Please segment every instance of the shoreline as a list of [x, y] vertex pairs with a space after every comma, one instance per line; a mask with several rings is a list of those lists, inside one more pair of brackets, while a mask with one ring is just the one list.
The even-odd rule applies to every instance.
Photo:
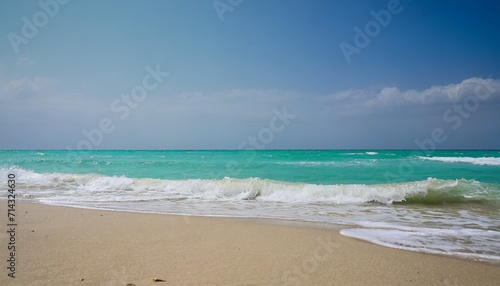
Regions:
[[[494, 257], [463, 256], [459, 254], [448, 254], [432, 251], [420, 251], [401, 247], [397, 247], [393, 245], [375, 242], [370, 240], [344, 234], [342, 234], [342, 230], [353, 229], [363, 229], [368, 227], [352, 224], [346, 224], [299, 219], [295, 218], [279, 217], [262, 217], [242, 216], [220, 215], [185, 214], [138, 210], [110, 209], [76, 205], [58, 205], [46, 204], [37, 202], [21, 201], [23, 203], [68, 208], [99, 211], [109, 212], [130, 213], [153, 215], [163, 215], [179, 217], [186, 221], [190, 218], [196, 217], [201, 218], [216, 218], [240, 220], [244, 221], [247, 220], [263, 224], [278, 225], [311, 228], [315, 228], [338, 231], [340, 236], [341, 235], [348, 238], [375, 245], [399, 250], [440, 256], [469, 261], [494, 265], [500, 267], [500, 260]], [[4, 199], [0, 198], [0, 201], [7, 201]]]
[[[24, 202], [17, 202], [17, 254], [18, 259], [16, 278], [9, 278], [5, 266], [0, 276], [0, 285], [123, 285], [158, 285], [151, 279], [157, 277], [169, 285], [382, 285], [496, 285], [500, 278], [500, 266], [487, 263], [440, 255], [421, 253], [385, 247], [341, 235], [336, 227], [326, 228], [313, 223], [272, 219], [189, 216], [66, 207]], [[7, 223], [5, 214], [2, 218], [0, 256], [4, 262], [8, 257], [6, 229]]]

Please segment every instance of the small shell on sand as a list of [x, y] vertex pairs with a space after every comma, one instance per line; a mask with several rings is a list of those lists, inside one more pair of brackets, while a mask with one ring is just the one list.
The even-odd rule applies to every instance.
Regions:
[[156, 282], [165, 282], [165, 280], [155, 277], [151, 279], [153, 280], [151, 281]]

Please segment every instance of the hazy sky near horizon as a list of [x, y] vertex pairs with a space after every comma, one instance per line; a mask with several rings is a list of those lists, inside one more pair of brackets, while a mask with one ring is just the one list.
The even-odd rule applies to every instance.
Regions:
[[209, 0], [143, 1], [51, 0], [29, 1], [0, 0], [0, 149], [243, 149], [404, 148], [408, 149], [427, 148], [500, 149], [500, 1], [402, 1]]

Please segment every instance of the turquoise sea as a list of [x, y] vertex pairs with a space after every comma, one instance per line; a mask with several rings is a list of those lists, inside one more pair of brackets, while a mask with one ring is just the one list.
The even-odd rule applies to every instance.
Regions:
[[500, 264], [500, 151], [424, 150], [264, 150], [202, 151], [53, 151], [40, 150], [36, 151], [0, 151], [0, 184], [5, 186], [3, 199], [7, 198], [7, 174], [16, 174], [18, 200], [54, 205], [127, 211], [212, 216], [249, 217], [303, 221], [345, 226], [341, 234], [390, 247], [423, 252], [443, 254]]

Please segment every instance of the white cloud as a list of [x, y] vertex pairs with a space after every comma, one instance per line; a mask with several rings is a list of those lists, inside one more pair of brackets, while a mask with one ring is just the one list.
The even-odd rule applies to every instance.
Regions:
[[500, 98], [500, 80], [476, 78], [466, 79], [459, 83], [442, 86], [433, 86], [422, 91], [412, 90], [401, 91], [398, 87], [385, 87], [377, 90], [359, 89], [355, 90], [353, 89], [337, 92], [328, 96], [317, 97], [316, 101], [324, 104], [328, 103], [339, 108], [340, 114], [357, 114], [363, 110], [372, 112], [376, 108], [382, 107], [407, 106], [412, 106], [417, 105], [422, 106], [447, 103], [453, 103], [462, 101], [468, 96], [474, 96], [481, 97], [481, 94], [489, 94], [487, 98]]
[[102, 102], [90, 99], [75, 93], [64, 91], [61, 87], [58, 80], [53, 78], [39, 77], [26, 77], [13, 80], [4, 83], [0, 83], [0, 108], [5, 108], [7, 113], [15, 112], [20, 114], [34, 112], [49, 117], [60, 116], [62, 121], [65, 120], [64, 116], [76, 116], [77, 114], [102, 112], [105, 107]]
[[176, 108], [186, 114], [198, 115], [203, 114], [211, 114], [224, 117], [245, 118], [262, 118], [268, 115], [270, 110], [286, 105], [300, 112], [306, 117], [330, 118], [334, 116], [372, 114], [403, 109], [425, 110], [429, 107], [445, 104], [451, 104], [461, 102], [468, 96], [475, 96], [477, 90], [489, 93], [489, 99], [500, 98], [500, 80], [476, 78], [466, 79], [459, 83], [430, 87], [421, 91], [413, 90], [402, 90], [397, 87], [385, 87], [377, 89], [350, 89], [341, 91], [325, 96], [314, 96], [309, 94], [278, 90], [241, 90], [237, 89], [220, 92], [209, 93], [201, 92], [188, 92], [167, 98], [168, 106]]
[[27, 77], [19, 79], [10, 81], [4, 85], [0, 94], [0, 97], [6, 98], [10, 98], [23, 97], [23, 98], [39, 96], [48, 86], [53, 85], [58, 83], [58, 81], [54, 79], [48, 78], [38, 77], [30, 78]]
[[[341, 146], [341, 142], [383, 140], [372, 134], [379, 133], [392, 138], [400, 138], [398, 134], [404, 134], [410, 143], [418, 130], [428, 130], [421, 126], [441, 126], [446, 123], [442, 119], [443, 105], [451, 107], [455, 102], [462, 102], [469, 96], [474, 96], [476, 89], [481, 87], [491, 95], [486, 101], [496, 103], [500, 96], [500, 81], [492, 79], [470, 78], [459, 83], [440, 86], [433, 86], [423, 90], [401, 90], [397, 87], [384, 87], [376, 89], [350, 89], [323, 96], [280, 90], [237, 89], [215, 92], [197, 91], [174, 94], [161, 94], [153, 91], [146, 99], [130, 110], [130, 117], [125, 120], [120, 120], [121, 113], [112, 112], [111, 102], [121, 97], [89, 96], [65, 91], [56, 79], [35, 77], [13, 80], [0, 84], [0, 109], [5, 108], [1, 115], [16, 122], [19, 128], [25, 128], [25, 133], [35, 132], [41, 126], [51, 126], [62, 141], [73, 146], [82, 138], [81, 130], [96, 128], [101, 118], [110, 118], [116, 126], [116, 132], [106, 137], [111, 147], [122, 142], [139, 142], [136, 138], [160, 138], [157, 145], [202, 148], [206, 138], [223, 143], [212, 145], [233, 148], [240, 142], [269, 124], [273, 109], [281, 110], [286, 105], [289, 112], [298, 116], [284, 134], [280, 134], [295, 142], [309, 141], [312, 146]], [[496, 107], [491, 105], [480, 112], [489, 120], [497, 117], [492, 111]]]
[[[171, 115], [177, 114], [182, 117], [211, 116], [221, 118], [249, 119], [264, 119], [273, 108], [279, 108], [286, 105], [302, 113], [306, 116], [356, 115], [369, 113], [373, 114], [389, 108], [419, 107], [459, 102], [468, 96], [474, 96], [477, 90], [490, 93], [489, 99], [500, 98], [500, 80], [476, 78], [466, 79], [459, 83], [440, 86], [433, 86], [421, 91], [413, 90], [401, 90], [397, 87], [387, 87], [376, 89], [350, 89], [341, 91], [325, 96], [315, 96], [303, 93], [273, 89], [269, 90], [262, 90], [254, 89], [246, 90], [236, 89], [209, 93], [201, 91], [187, 92], [175, 95], [158, 96], [152, 93], [142, 105], [149, 106], [149, 111], [154, 111], [161, 116], [167, 109]], [[57, 79], [38, 77], [31, 78], [25, 77], [0, 85], [0, 98], [3, 102], [36, 107], [81, 109], [85, 106], [94, 109], [100, 109], [102, 113], [111, 113], [110, 107], [111, 99], [98, 99], [61, 91]]]
[[416, 103], [429, 104], [443, 102], [457, 102], [462, 100], [469, 95], [475, 95], [478, 89], [485, 90], [488, 90], [492, 96], [500, 96], [500, 81], [492, 79], [470, 78], [458, 83], [445, 86], [434, 86], [423, 91], [419, 92], [412, 90], [401, 93], [407, 101]]

